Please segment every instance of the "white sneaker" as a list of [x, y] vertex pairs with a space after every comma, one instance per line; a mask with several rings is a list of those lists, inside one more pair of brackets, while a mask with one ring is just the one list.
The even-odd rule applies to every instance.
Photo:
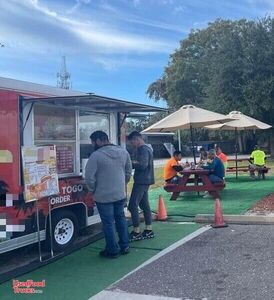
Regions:
[[206, 191], [203, 196], [203, 198], [212, 198], [212, 196], [208, 193], [210, 192]]

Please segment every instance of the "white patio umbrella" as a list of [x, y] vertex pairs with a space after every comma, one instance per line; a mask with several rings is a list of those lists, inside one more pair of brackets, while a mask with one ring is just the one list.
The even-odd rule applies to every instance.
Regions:
[[192, 146], [194, 161], [196, 164], [193, 135], [193, 128], [201, 128], [207, 125], [218, 124], [226, 122], [231, 120], [231, 118], [224, 115], [207, 110], [197, 107], [193, 105], [184, 105], [178, 110], [159, 121], [142, 131], [145, 132], [150, 132], [173, 131], [186, 129], [190, 129]]
[[237, 129], [238, 130], [242, 130], [263, 129], [268, 129], [273, 127], [269, 125], [253, 118], [246, 115], [238, 111], [232, 111], [226, 116], [229, 118], [235, 120], [231, 120], [222, 124], [217, 124], [206, 126], [204, 127], [208, 129], [214, 129], [233, 130]]
[[226, 116], [234, 120], [221, 124], [217, 124], [213, 125], [205, 126], [205, 128], [213, 130], [231, 130], [235, 131], [235, 145], [236, 167], [236, 178], [238, 177], [237, 166], [237, 156], [238, 152], [237, 145], [237, 135], [238, 135], [237, 131], [240, 130], [258, 130], [256, 129], [262, 130], [271, 128], [272, 126], [269, 125], [253, 118], [246, 115], [238, 111], [232, 111]]

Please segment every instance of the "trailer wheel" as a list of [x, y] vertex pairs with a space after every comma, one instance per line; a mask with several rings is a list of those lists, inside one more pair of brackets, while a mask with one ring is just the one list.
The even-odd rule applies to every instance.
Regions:
[[[52, 236], [53, 250], [56, 251], [60, 251], [64, 250], [70, 246], [74, 241], [78, 235], [78, 220], [75, 214], [72, 212], [68, 210], [59, 210], [55, 213], [53, 213], [52, 218]], [[50, 242], [49, 229], [47, 232], [47, 247], [50, 248]]]

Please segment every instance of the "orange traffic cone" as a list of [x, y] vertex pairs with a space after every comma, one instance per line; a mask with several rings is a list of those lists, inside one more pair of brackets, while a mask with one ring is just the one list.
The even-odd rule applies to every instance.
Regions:
[[210, 225], [214, 228], [221, 228], [226, 227], [228, 226], [224, 221], [222, 212], [221, 203], [219, 198], [215, 198], [215, 217], [214, 224]]
[[166, 221], [167, 219], [167, 214], [165, 206], [164, 200], [162, 195], [159, 195], [158, 209], [157, 216], [157, 220], [162, 221]]

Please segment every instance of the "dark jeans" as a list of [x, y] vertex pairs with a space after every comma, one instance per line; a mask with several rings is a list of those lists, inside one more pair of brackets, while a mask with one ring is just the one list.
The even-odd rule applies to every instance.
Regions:
[[[118, 201], [109, 203], [102, 203], [96, 202], [99, 214], [102, 221], [102, 225], [106, 243], [106, 251], [111, 254], [115, 254], [119, 252], [119, 248], [117, 243], [115, 234], [117, 229], [119, 238], [119, 242], [120, 249], [124, 249], [129, 246], [129, 241], [128, 226], [127, 221], [125, 217], [124, 210], [124, 206], [126, 199]], [[116, 226], [116, 231], [115, 229]]]
[[175, 176], [172, 178], [165, 181], [168, 183], [175, 184], [179, 184], [180, 182], [181, 177], [180, 179], [180, 177], [176, 175], [177, 176]]
[[223, 181], [224, 180], [219, 177], [213, 174], [210, 174], [209, 177], [209, 179], [213, 184], [219, 182]]
[[131, 195], [129, 202], [128, 209], [130, 211], [132, 219], [133, 227], [139, 227], [140, 222], [139, 221], [139, 216], [138, 207], [139, 207], [143, 210], [145, 222], [146, 225], [151, 225], [152, 222], [150, 204], [149, 206], [148, 197], [148, 193], [149, 185], [142, 185], [136, 184], [134, 183]]
[[265, 174], [264, 169], [265, 166], [264, 165], [260, 165], [250, 164], [249, 166], [250, 176], [253, 177], [255, 176], [255, 171], [259, 172], [258, 173], [258, 176], [263, 174], [264, 172]]

